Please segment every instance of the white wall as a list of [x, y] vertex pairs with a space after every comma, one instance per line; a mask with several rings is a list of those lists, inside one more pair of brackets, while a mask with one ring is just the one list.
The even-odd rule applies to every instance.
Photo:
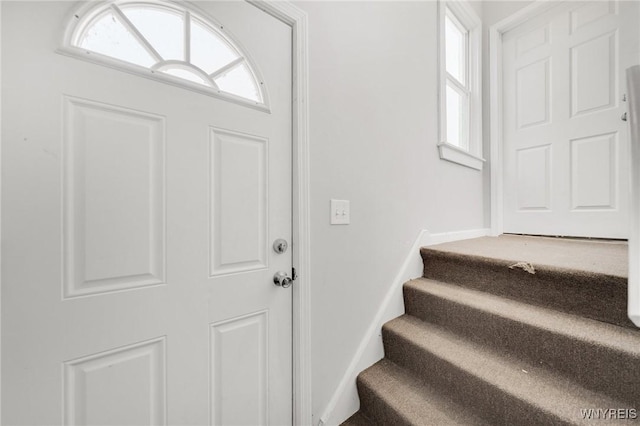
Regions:
[[[437, 2], [304, 2], [296, 4], [309, 14], [310, 46], [311, 195], [312, 199], [312, 278], [313, 413], [315, 426], [328, 403], [412, 244], [422, 229], [437, 232], [483, 228], [483, 173], [440, 160], [437, 151]], [[351, 226], [329, 226], [329, 202], [330, 198], [351, 199]]]

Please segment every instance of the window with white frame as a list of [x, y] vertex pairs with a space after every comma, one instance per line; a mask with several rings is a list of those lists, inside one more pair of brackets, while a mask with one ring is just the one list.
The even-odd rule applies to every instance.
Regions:
[[480, 170], [484, 161], [481, 157], [482, 146], [481, 79], [481, 22], [468, 3], [455, 0], [441, 0], [439, 4], [440, 66], [440, 82], [439, 87], [440, 141], [439, 146], [440, 158]]
[[114, 0], [102, 2], [89, 2], [74, 14], [74, 18], [65, 35], [65, 44], [60, 51], [100, 63], [220, 97], [266, 108], [267, 104], [263, 86], [254, 67], [248, 57], [231, 38], [226, 29], [204, 13], [186, 3], [161, 0]]

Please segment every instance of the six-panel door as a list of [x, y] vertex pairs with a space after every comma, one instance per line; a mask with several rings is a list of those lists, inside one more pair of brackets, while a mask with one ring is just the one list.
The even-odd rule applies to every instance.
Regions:
[[628, 220], [628, 129], [621, 117], [626, 110], [624, 70], [638, 61], [638, 3], [612, 0], [587, 2], [567, 2], [538, 17], [531, 19], [505, 34], [503, 38], [504, 160], [504, 231], [515, 233], [612, 238], [627, 238]]

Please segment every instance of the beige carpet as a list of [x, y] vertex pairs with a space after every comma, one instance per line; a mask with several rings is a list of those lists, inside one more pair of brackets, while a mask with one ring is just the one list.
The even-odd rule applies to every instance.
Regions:
[[510, 235], [503, 235], [498, 237], [485, 237], [443, 244], [429, 247], [429, 249], [490, 258], [509, 260], [515, 262], [528, 262], [534, 266], [539, 265], [597, 273], [628, 278], [628, 244], [624, 241], [594, 240]]
[[[345, 422], [343, 426], [363, 426], [530, 425], [640, 424], [640, 331], [626, 318], [627, 278], [627, 243], [617, 241], [596, 241], [507, 235], [495, 238], [482, 238], [426, 247], [420, 250], [424, 265], [424, 276], [404, 284], [405, 314], [385, 324], [382, 329], [385, 358], [359, 374], [357, 382], [361, 410]], [[584, 409], [617, 408], [614, 419], [608, 411], [597, 418], [586, 418]]]
[[623, 242], [577, 240], [507, 235], [498, 237], [486, 237], [426, 247], [421, 248], [424, 266], [424, 277], [440, 281], [464, 286], [537, 305], [618, 325], [634, 327], [627, 315], [627, 244]]

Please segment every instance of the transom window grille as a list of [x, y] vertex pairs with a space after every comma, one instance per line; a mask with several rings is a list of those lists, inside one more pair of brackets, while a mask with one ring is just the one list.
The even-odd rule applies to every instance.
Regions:
[[266, 105], [262, 85], [248, 59], [223, 31], [223, 27], [180, 4], [160, 1], [146, 1], [100, 3], [100, 5], [86, 12], [74, 15], [76, 23], [67, 39], [67, 47], [82, 49], [82, 54], [92, 56], [92, 60], [105, 61], [115, 60], [125, 66], [134, 65], [130, 70], [143, 71], [175, 83], [180, 83], [191, 88], [195, 87], [204, 91], [261, 105]]

